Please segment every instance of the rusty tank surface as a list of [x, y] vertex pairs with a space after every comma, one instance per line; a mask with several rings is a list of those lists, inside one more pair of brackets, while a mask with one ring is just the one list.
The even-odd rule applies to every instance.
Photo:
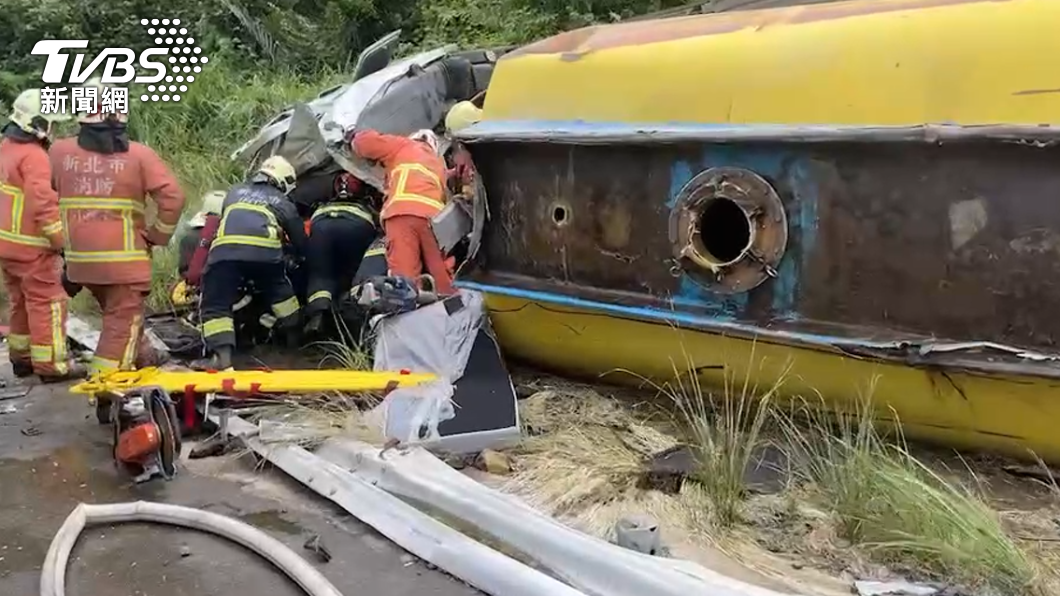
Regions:
[[1060, 257], [1060, 147], [1060, 83], [1049, 58], [1060, 52], [1060, 3], [1043, 0], [897, 0], [830, 3], [636, 22], [572, 31], [514, 50], [497, 62], [486, 98], [483, 121], [458, 135], [474, 156], [490, 213], [475, 267], [462, 272], [461, 286], [485, 291], [499, 338], [508, 353], [569, 374], [596, 376], [620, 369], [662, 381], [689, 370], [711, 384], [749, 377], [760, 386], [783, 380], [788, 395], [822, 396], [828, 408], [848, 408], [872, 386], [877, 408], [896, 411], [908, 436], [965, 448], [988, 449], [1060, 462], [1060, 440], [1053, 423], [1060, 415]]

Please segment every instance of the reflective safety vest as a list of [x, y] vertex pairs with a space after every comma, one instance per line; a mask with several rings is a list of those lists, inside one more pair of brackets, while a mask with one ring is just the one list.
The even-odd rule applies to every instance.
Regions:
[[0, 258], [21, 261], [35, 260], [44, 251], [61, 249], [63, 245], [63, 225], [59, 215], [58, 197], [51, 185], [51, 170], [47, 153], [40, 144], [18, 142], [5, 138], [0, 144]]
[[[435, 217], [445, 206], [446, 190], [441, 177], [420, 163], [403, 163], [396, 166], [388, 175], [396, 178], [391, 186], [392, 192], [387, 198], [381, 213], [382, 219], [401, 214], [420, 215], [426, 217]], [[417, 186], [423, 188], [422, 181], [426, 180], [430, 186], [428, 193], [421, 190], [414, 192], [410, 189], [409, 181], [415, 177], [419, 178]]]
[[374, 227], [377, 227], [376, 219], [369, 209], [357, 204], [343, 203], [329, 203], [317, 208], [311, 216], [311, 223], [323, 218], [342, 217], [350, 217], [362, 220], [369, 223]]
[[[78, 284], [131, 284], [151, 281], [150, 246], [166, 244], [174, 231], [184, 205], [184, 197], [174, 176], [154, 151], [141, 143], [131, 142], [128, 151], [108, 154], [91, 151], [80, 146], [74, 137], [55, 142], [50, 153], [60, 199], [59, 204], [67, 233], [65, 256], [69, 279]], [[148, 228], [145, 220], [146, 204], [149, 195], [157, 208], [154, 224]]]

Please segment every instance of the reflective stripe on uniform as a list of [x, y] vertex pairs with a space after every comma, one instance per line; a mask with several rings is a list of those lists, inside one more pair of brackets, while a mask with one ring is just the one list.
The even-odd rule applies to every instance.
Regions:
[[365, 253], [365, 257], [376, 256], [381, 256], [385, 255], [385, 247], [374, 248], [370, 249]]
[[51, 363], [53, 358], [53, 351], [51, 345], [32, 345], [30, 349], [31, 359], [33, 362], [40, 363]]
[[57, 363], [65, 363], [67, 356], [67, 349], [65, 333], [65, 327], [63, 314], [64, 304], [58, 301], [54, 301], [50, 303], [50, 324], [52, 345], [54, 348], [54, 361]]
[[202, 323], [202, 332], [205, 337], [209, 337], [222, 334], [223, 333], [234, 333], [234, 323], [232, 318], [228, 317], [224, 317], [216, 319], [209, 320]]
[[92, 374], [103, 374], [115, 371], [119, 369], [120, 365], [118, 361], [97, 356], [94, 356], [89, 365], [89, 372]]
[[88, 251], [72, 250], [71, 238], [67, 236], [65, 255], [66, 260], [73, 263], [92, 263], [149, 261], [150, 257], [146, 250], [136, 248], [136, 229], [134, 215], [144, 213], [144, 204], [131, 198], [89, 197], [60, 197], [60, 210], [69, 228], [69, 210], [98, 211], [118, 211], [122, 222], [122, 250]]
[[8, 334], [6, 337], [10, 350], [25, 352], [30, 350], [30, 336], [21, 334]]
[[142, 316], [138, 314], [134, 316], [129, 331], [130, 335], [123, 352], [122, 358], [120, 364], [121, 370], [134, 370], [137, 351], [140, 335], [140, 330], [142, 323]]
[[153, 227], [160, 232], [164, 234], [171, 234], [175, 232], [176, 228], [176, 224], [166, 224], [160, 221], [155, 221]]
[[229, 235], [223, 236], [218, 235], [211, 244], [211, 249], [218, 246], [229, 245], [246, 245], [267, 248], [281, 248], [283, 243], [277, 238], [263, 238], [254, 236], [236, 235]]
[[64, 254], [65, 260], [70, 263], [93, 263], [150, 261], [150, 256], [145, 250], [123, 251], [75, 251], [67, 250]]
[[437, 199], [414, 193], [410, 193], [405, 190], [410, 172], [415, 172], [423, 175], [430, 179], [444, 196], [444, 188], [438, 176], [420, 163], [405, 163], [397, 166], [392, 170], [391, 175], [396, 173], [398, 177], [393, 196], [388, 199], [382, 211], [382, 217], [389, 211], [390, 205], [396, 202], [417, 202], [440, 210], [444, 208], [444, 203]]
[[293, 296], [292, 297], [272, 305], [272, 312], [279, 318], [285, 318], [294, 314], [297, 312], [300, 306], [297, 297]]
[[11, 230], [0, 230], [0, 240], [27, 246], [48, 247], [52, 244], [46, 237], [22, 234], [21, 229], [25, 205], [25, 195], [21, 189], [12, 185], [0, 183], [0, 193], [5, 193], [11, 197]]
[[64, 228], [62, 221], [57, 221], [50, 224], [46, 225], [41, 228], [43, 234], [48, 235], [54, 235], [62, 232]]
[[332, 298], [332, 292], [325, 290], [315, 292], [309, 296], [308, 302], [311, 303], [317, 300], [325, 299], [330, 301]]
[[[211, 249], [216, 246], [231, 245], [241, 245], [268, 248], [282, 248], [282, 243], [278, 235], [279, 226], [275, 214], [265, 206], [241, 203], [235, 203], [226, 208], [219, 225], [217, 233], [211, 245]], [[265, 217], [269, 236], [265, 237], [231, 234], [225, 232], [230, 214], [238, 210], [255, 212]]]
[[314, 212], [310, 221], [315, 221], [320, 217], [328, 216], [329, 214], [346, 213], [362, 219], [370, 224], [375, 225], [373, 218], [366, 211], [359, 207], [351, 205], [325, 205]]

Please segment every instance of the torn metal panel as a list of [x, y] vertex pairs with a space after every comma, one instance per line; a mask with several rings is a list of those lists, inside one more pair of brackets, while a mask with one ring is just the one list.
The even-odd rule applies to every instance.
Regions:
[[[298, 447], [292, 446], [267, 446], [255, 438], [257, 427], [238, 417], [232, 416], [227, 419], [227, 429], [234, 436], [239, 437], [254, 451], [315, 492], [330, 500], [398, 545], [420, 558], [492, 596], [586, 596], [582, 592], [506, 556], [472, 539], [425, 514], [367, 481]], [[216, 423], [221, 422], [217, 412], [210, 412], [209, 417]]]
[[487, 448], [496, 448], [518, 440], [521, 434], [515, 390], [496, 342], [491, 333], [482, 295], [477, 292], [461, 291], [447, 299], [414, 311], [380, 319], [376, 326], [375, 370], [400, 369], [431, 372], [440, 378], [437, 382], [397, 389], [389, 393], [377, 409], [384, 422], [385, 435], [406, 444], [419, 443], [433, 448], [456, 453], [474, 453]]

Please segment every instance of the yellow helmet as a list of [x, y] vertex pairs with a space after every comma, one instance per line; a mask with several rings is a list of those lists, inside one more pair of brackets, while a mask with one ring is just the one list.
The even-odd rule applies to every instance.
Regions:
[[266, 159], [257, 170], [257, 174], [265, 176], [274, 181], [282, 192], [288, 194], [296, 187], [296, 173], [294, 168], [288, 160], [279, 155], [273, 155]]
[[189, 221], [190, 226], [196, 228], [200, 228], [204, 226], [208, 215], [221, 215], [224, 200], [227, 194], [225, 191], [214, 190], [209, 192], [203, 197], [200, 209]]
[[451, 134], [457, 132], [481, 121], [482, 119], [482, 110], [474, 105], [471, 101], [463, 101], [454, 105], [447, 114], [445, 120], [446, 131]]
[[129, 114], [116, 111], [108, 112], [103, 112], [103, 99], [104, 89], [108, 88], [102, 81], [100, 77], [94, 76], [80, 86], [86, 89], [95, 89], [95, 93], [94, 100], [96, 111], [92, 112], [78, 112], [78, 122], [82, 124], [102, 123], [110, 119], [114, 119], [122, 123], [127, 123]]
[[196, 294], [196, 290], [188, 285], [183, 279], [172, 288], [170, 299], [174, 306], [186, 306], [192, 304], [195, 300]]
[[25, 132], [33, 135], [40, 139], [45, 140], [51, 137], [53, 123], [70, 120], [68, 115], [56, 112], [44, 113], [40, 89], [27, 89], [16, 98], [12, 105], [13, 111], [8, 118]]

